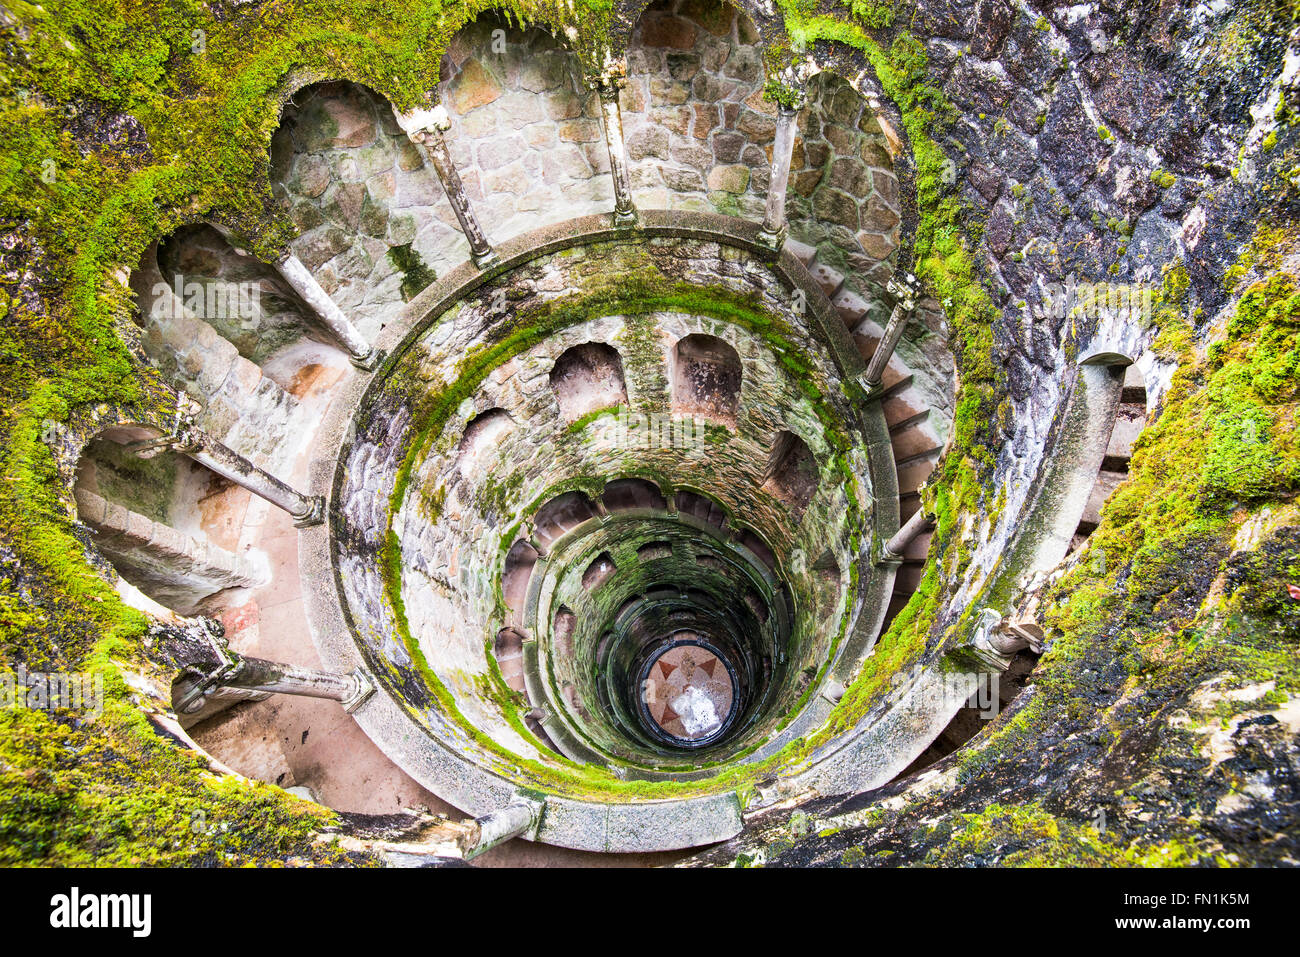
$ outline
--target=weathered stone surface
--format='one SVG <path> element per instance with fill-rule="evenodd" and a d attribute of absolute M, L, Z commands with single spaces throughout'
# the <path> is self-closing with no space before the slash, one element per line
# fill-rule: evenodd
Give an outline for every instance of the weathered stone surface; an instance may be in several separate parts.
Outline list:
<path fill-rule="evenodd" d="M 859 245 L 864 252 L 874 260 L 884 260 L 891 254 L 896 247 L 896 242 L 888 236 L 877 233 L 859 232 L 856 238 Z"/>
<path fill-rule="evenodd" d="M 732 22 L 736 15 L 728 5 L 711 3 L 706 0 L 685 0 L 677 9 L 678 15 L 689 18 L 716 36 L 725 37 L 730 34 Z M 752 39 L 745 42 L 753 42 Z"/>
<path fill-rule="evenodd" d="M 664 47 L 685 50 L 691 49 L 695 44 L 697 31 L 695 27 L 683 20 L 672 16 L 660 15 L 648 18 L 642 22 L 640 33 L 642 41 L 647 47 Z"/>
<path fill-rule="evenodd" d="M 328 164 L 318 156 L 308 154 L 302 157 L 294 166 L 294 173 L 286 185 L 293 191 L 309 197 L 319 197 L 329 184 L 331 176 Z"/>
<path fill-rule="evenodd" d="M 496 78 L 476 59 L 469 59 L 464 65 L 461 70 L 449 85 L 448 96 L 450 105 L 457 113 L 464 114 L 493 102 L 502 95 L 502 88 Z"/>
<path fill-rule="evenodd" d="M 986 60 L 991 58 L 997 53 L 1010 30 L 1011 24 L 1014 18 L 1014 9 L 1008 0 L 979 0 L 974 12 L 975 30 L 970 40 L 971 53 L 978 58 Z"/>
<path fill-rule="evenodd" d="M 732 193 L 742 193 L 748 185 L 750 178 L 750 171 L 747 167 L 740 165 L 733 165 L 729 166 L 717 166 L 710 170 L 708 176 L 708 186 L 710 190 L 717 190 Z"/>
<path fill-rule="evenodd" d="M 814 212 L 820 219 L 856 230 L 859 226 L 859 207 L 854 198 L 842 192 L 829 188 L 822 188 L 816 193 L 813 203 Z"/>

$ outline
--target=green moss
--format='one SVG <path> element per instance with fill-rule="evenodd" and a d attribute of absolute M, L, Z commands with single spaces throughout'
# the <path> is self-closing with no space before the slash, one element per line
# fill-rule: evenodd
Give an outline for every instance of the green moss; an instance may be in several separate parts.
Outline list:
<path fill-rule="evenodd" d="M 1116 845 L 1093 827 L 1053 815 L 1036 803 L 1013 808 L 994 803 L 978 813 L 961 815 L 961 826 L 942 847 L 938 847 L 926 859 L 928 864 L 955 865 L 973 857 L 995 859 L 1000 866 L 1034 867 L 1089 866 L 1126 867 L 1188 866 L 1206 859 L 1212 863 L 1220 862 L 1221 856 L 1203 854 L 1193 846 L 1177 842 L 1154 844 L 1136 841 L 1126 846 Z"/>
<path fill-rule="evenodd" d="M 1174 375 L 1160 417 L 1148 427 L 1135 447 L 1128 480 L 1115 491 L 1104 507 L 1102 524 L 1089 539 L 1089 550 L 1110 560 L 1081 563 L 1054 591 L 1060 602 L 1047 618 L 1061 636 L 1049 657 L 1075 658 L 1125 611 L 1134 630 L 1123 635 L 1117 646 L 1136 650 L 1144 671 L 1157 664 L 1166 673 L 1209 657 L 1238 675 L 1266 676 L 1294 688 L 1298 675 L 1294 656 L 1278 656 L 1279 646 L 1257 643 L 1243 620 L 1277 618 L 1277 603 L 1255 604 L 1258 589 L 1250 584 L 1229 607 L 1240 619 L 1234 628 L 1199 629 L 1196 638 L 1182 645 L 1167 636 L 1193 624 L 1186 609 L 1176 612 L 1174 602 L 1189 558 L 1227 549 L 1246 506 L 1253 509 L 1293 497 L 1300 488 L 1300 451 L 1295 440 L 1296 384 L 1285 371 L 1300 359 L 1300 301 L 1295 277 L 1282 274 L 1258 282 L 1245 292 L 1226 328 L 1224 340 L 1206 361 L 1185 366 Z M 1070 693 L 1049 671 L 1042 686 L 1051 696 Z M 1266 555 L 1243 561 L 1244 570 L 1277 560 Z M 1250 574 L 1237 574 L 1237 580 L 1249 583 Z M 1152 634 L 1143 629 L 1159 623 Z"/>
<path fill-rule="evenodd" d="M 386 255 L 391 263 L 402 273 L 401 294 L 404 301 L 408 301 L 430 284 L 437 279 L 435 271 L 426 264 L 418 252 L 409 244 L 390 247 Z"/>
<path fill-rule="evenodd" d="M 573 435 L 580 434 L 586 431 L 588 427 L 598 420 L 607 416 L 616 417 L 627 408 L 620 403 L 615 405 L 590 411 L 572 422 L 566 427 L 566 433 Z"/>
<path fill-rule="evenodd" d="M 70 715 L 18 708 L 0 709 L 0 864 L 76 866 L 221 866 L 276 863 L 297 858 L 322 864 L 341 863 L 345 856 L 328 845 L 314 845 L 312 834 L 333 821 L 332 811 L 290 798 L 277 788 L 210 775 L 203 760 L 156 735 L 140 712 L 126 700 L 112 700 L 96 723 L 74 721 Z"/>

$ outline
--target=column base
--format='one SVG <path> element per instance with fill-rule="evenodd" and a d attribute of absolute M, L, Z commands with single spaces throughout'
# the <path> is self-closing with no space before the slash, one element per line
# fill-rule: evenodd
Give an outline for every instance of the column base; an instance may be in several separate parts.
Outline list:
<path fill-rule="evenodd" d="M 637 225 L 638 217 L 635 208 L 627 211 L 620 211 L 616 209 L 613 213 L 613 223 L 616 228 L 631 228 Z"/>
<path fill-rule="evenodd" d="M 497 264 L 500 261 L 494 249 L 489 248 L 486 252 L 480 254 L 471 251 L 471 257 L 476 266 L 480 270 L 484 270 Z"/>
<path fill-rule="evenodd" d="M 901 566 L 904 561 L 904 556 L 890 551 L 886 543 L 882 541 L 873 547 L 874 559 L 873 564 L 878 567 L 896 567 Z"/>
<path fill-rule="evenodd" d="M 854 380 L 861 393 L 861 401 L 874 401 L 880 399 L 884 392 L 883 380 L 879 380 L 874 382 L 867 380 L 864 375 Z"/>
<path fill-rule="evenodd" d="M 757 241 L 761 244 L 774 252 L 779 254 L 783 247 L 788 235 L 788 229 L 783 227 L 774 232 L 764 229 L 760 231 L 757 237 Z"/>
<path fill-rule="evenodd" d="M 350 361 L 353 366 L 363 371 L 373 371 L 385 355 L 384 351 L 372 346 L 367 352 L 360 356 L 354 355 L 350 356 Z"/>
<path fill-rule="evenodd" d="M 323 496 L 317 496 L 313 498 L 313 505 L 311 511 L 306 515 L 300 518 L 295 518 L 294 525 L 297 528 L 303 528 L 315 526 L 323 523 L 325 515 L 325 501 Z"/>
<path fill-rule="evenodd" d="M 352 674 L 357 686 L 356 691 L 347 699 L 342 702 L 343 709 L 347 713 L 352 714 L 375 693 L 375 686 L 366 671 L 359 667 Z"/>

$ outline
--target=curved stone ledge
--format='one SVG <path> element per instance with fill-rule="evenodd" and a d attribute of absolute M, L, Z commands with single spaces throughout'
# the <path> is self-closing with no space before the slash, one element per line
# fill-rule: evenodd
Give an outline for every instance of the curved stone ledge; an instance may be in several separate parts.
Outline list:
<path fill-rule="evenodd" d="M 635 243 L 658 236 L 710 241 L 767 258 L 774 273 L 792 289 L 802 290 L 809 314 L 808 330 L 826 349 L 846 383 L 852 383 L 865 366 L 844 325 L 801 261 L 787 250 L 775 255 L 758 240 L 759 225 L 708 213 L 647 210 L 636 230 L 615 229 L 609 216 L 590 216 L 544 228 L 500 245 L 496 264 L 481 270 L 468 261 L 442 277 L 409 303 L 398 321 L 383 329 L 377 344 L 386 354 L 379 369 L 353 377 L 341 386 L 317 434 L 309 491 L 327 496 L 333 509 L 341 476 L 336 464 L 350 443 L 352 418 L 375 398 L 375 388 L 395 366 L 405 352 L 446 309 L 494 279 L 549 253 L 594 242 Z M 736 835 L 743 825 L 737 794 L 729 792 L 665 800 L 587 801 L 551 794 L 536 840 L 576 849 L 614 851 L 665 850 L 715 842 Z M 483 754 L 459 729 L 447 724 L 445 736 L 425 729 L 381 682 L 377 693 L 354 714 L 366 734 L 416 780 L 469 814 L 484 814 L 507 803 L 521 786 L 505 774 L 476 762 Z M 300 530 L 299 561 L 309 627 L 325 668 L 347 671 L 364 664 L 354 636 L 355 625 L 340 597 L 338 573 L 331 559 L 330 525 Z M 885 419 L 878 403 L 854 395 L 867 446 L 872 452 L 864 464 L 874 494 L 873 537 L 883 543 L 898 527 L 897 482 Z M 875 600 L 875 612 L 863 613 L 874 597 L 889 594 L 888 571 L 852 613 L 847 640 L 842 643 L 834 671 L 855 670 L 877 635 L 885 603 Z M 803 709 L 803 715 L 760 751 L 765 754 L 823 720 L 828 710 L 820 697 Z M 862 741 L 863 746 L 826 753 L 825 762 L 848 762 L 844 773 L 824 772 L 824 780 L 856 779 L 861 758 L 848 760 L 874 747 Z M 872 714 L 850 734 L 858 737 L 879 715 Z M 686 781 L 716 773 L 707 770 L 683 776 Z M 850 668 L 845 655 L 852 649 L 855 660 Z M 869 561 L 865 547 L 859 561 Z"/>

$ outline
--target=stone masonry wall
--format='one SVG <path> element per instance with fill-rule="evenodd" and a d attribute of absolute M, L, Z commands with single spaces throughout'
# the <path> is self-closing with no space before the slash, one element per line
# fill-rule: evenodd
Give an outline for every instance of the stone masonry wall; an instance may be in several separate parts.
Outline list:
<path fill-rule="evenodd" d="M 272 182 L 299 233 L 290 246 L 327 292 L 366 336 L 372 338 L 401 305 L 435 276 L 468 258 L 468 247 L 434 172 L 397 124 L 388 103 L 369 90 L 352 84 L 324 83 L 301 90 L 285 113 L 272 145 Z"/>
<path fill-rule="evenodd" d="M 460 405 L 419 465 L 393 527 L 404 548 L 403 600 L 412 631 L 469 720 L 522 754 L 531 753 L 480 688 L 486 668 L 485 637 L 496 632 L 494 583 L 515 516 L 557 480 L 657 471 L 710 490 L 787 556 L 802 548 L 809 568 L 830 545 L 839 568 L 848 568 L 847 493 L 869 507 L 866 475 L 856 470 L 858 488 L 850 489 L 835 472 L 823 471 L 822 485 L 796 530 L 787 526 L 783 508 L 759 490 L 773 435 L 782 428 L 794 431 L 824 463 L 828 449 L 815 411 L 756 336 L 726 323 L 667 313 L 651 324 L 613 316 L 569 328 L 493 370 L 476 396 Z M 587 341 L 610 342 L 621 350 L 633 410 L 669 412 L 667 372 L 673 342 L 682 335 L 701 331 L 726 338 L 746 363 L 738 433 L 714 437 L 685 452 L 621 450 L 590 426 L 585 432 L 565 427 L 549 383 L 550 364 L 566 348 Z M 715 244 L 656 241 L 645 248 L 608 244 L 557 254 L 517 270 L 505 287 L 512 309 L 502 314 L 492 287 L 481 290 L 432 327 L 404 361 L 400 380 L 433 390 L 452 381 L 469 345 L 488 340 L 501 322 L 535 305 L 650 258 L 669 278 L 713 274 L 723 286 L 760 293 L 775 314 L 785 310 L 784 293 L 760 261 L 720 250 Z M 380 401 L 374 423 L 362 423 L 344 475 L 342 581 L 360 633 L 398 664 L 406 657 L 394 640 L 373 562 L 355 549 L 361 535 L 377 547 L 384 535 L 382 516 L 400 451 L 410 439 L 406 400 L 396 393 Z M 497 434 L 494 447 L 480 450 L 473 476 L 466 476 L 457 461 L 465 424 L 494 407 L 507 411 L 514 426 Z M 816 358 L 813 375 L 838 415 L 851 418 L 831 367 Z M 797 348 L 812 358 L 825 354 L 806 332 L 792 329 Z M 825 615 L 824 601 L 809 600 L 806 614 Z M 797 651 L 802 656 L 825 652 L 811 641 Z M 528 463 L 522 469 L 506 468 L 505 463 Z"/>
<path fill-rule="evenodd" d="M 578 216 L 609 212 L 613 207 L 613 189 L 597 94 L 586 86 L 578 59 L 568 48 L 542 29 L 522 30 L 497 17 L 484 14 L 455 36 L 443 61 L 439 93 L 453 123 L 445 138 L 475 212 L 490 241 L 498 242 L 539 227 Z"/>
<path fill-rule="evenodd" d="M 762 220 L 775 132 L 775 107 L 763 99 L 764 69 L 757 34 L 748 18 L 730 6 L 699 0 L 672 0 L 651 4 L 636 27 L 628 52 L 628 80 L 620 98 L 635 201 L 648 208 L 676 208 L 714 211 Z"/>
<path fill-rule="evenodd" d="M 799 115 L 786 208 L 791 238 L 818 249 L 818 261 L 844 272 L 848 284 L 858 292 L 877 295 L 892 272 L 901 230 L 899 185 L 883 130 L 865 99 L 844 80 L 830 73 L 820 73 L 809 81 L 808 100 Z"/>

